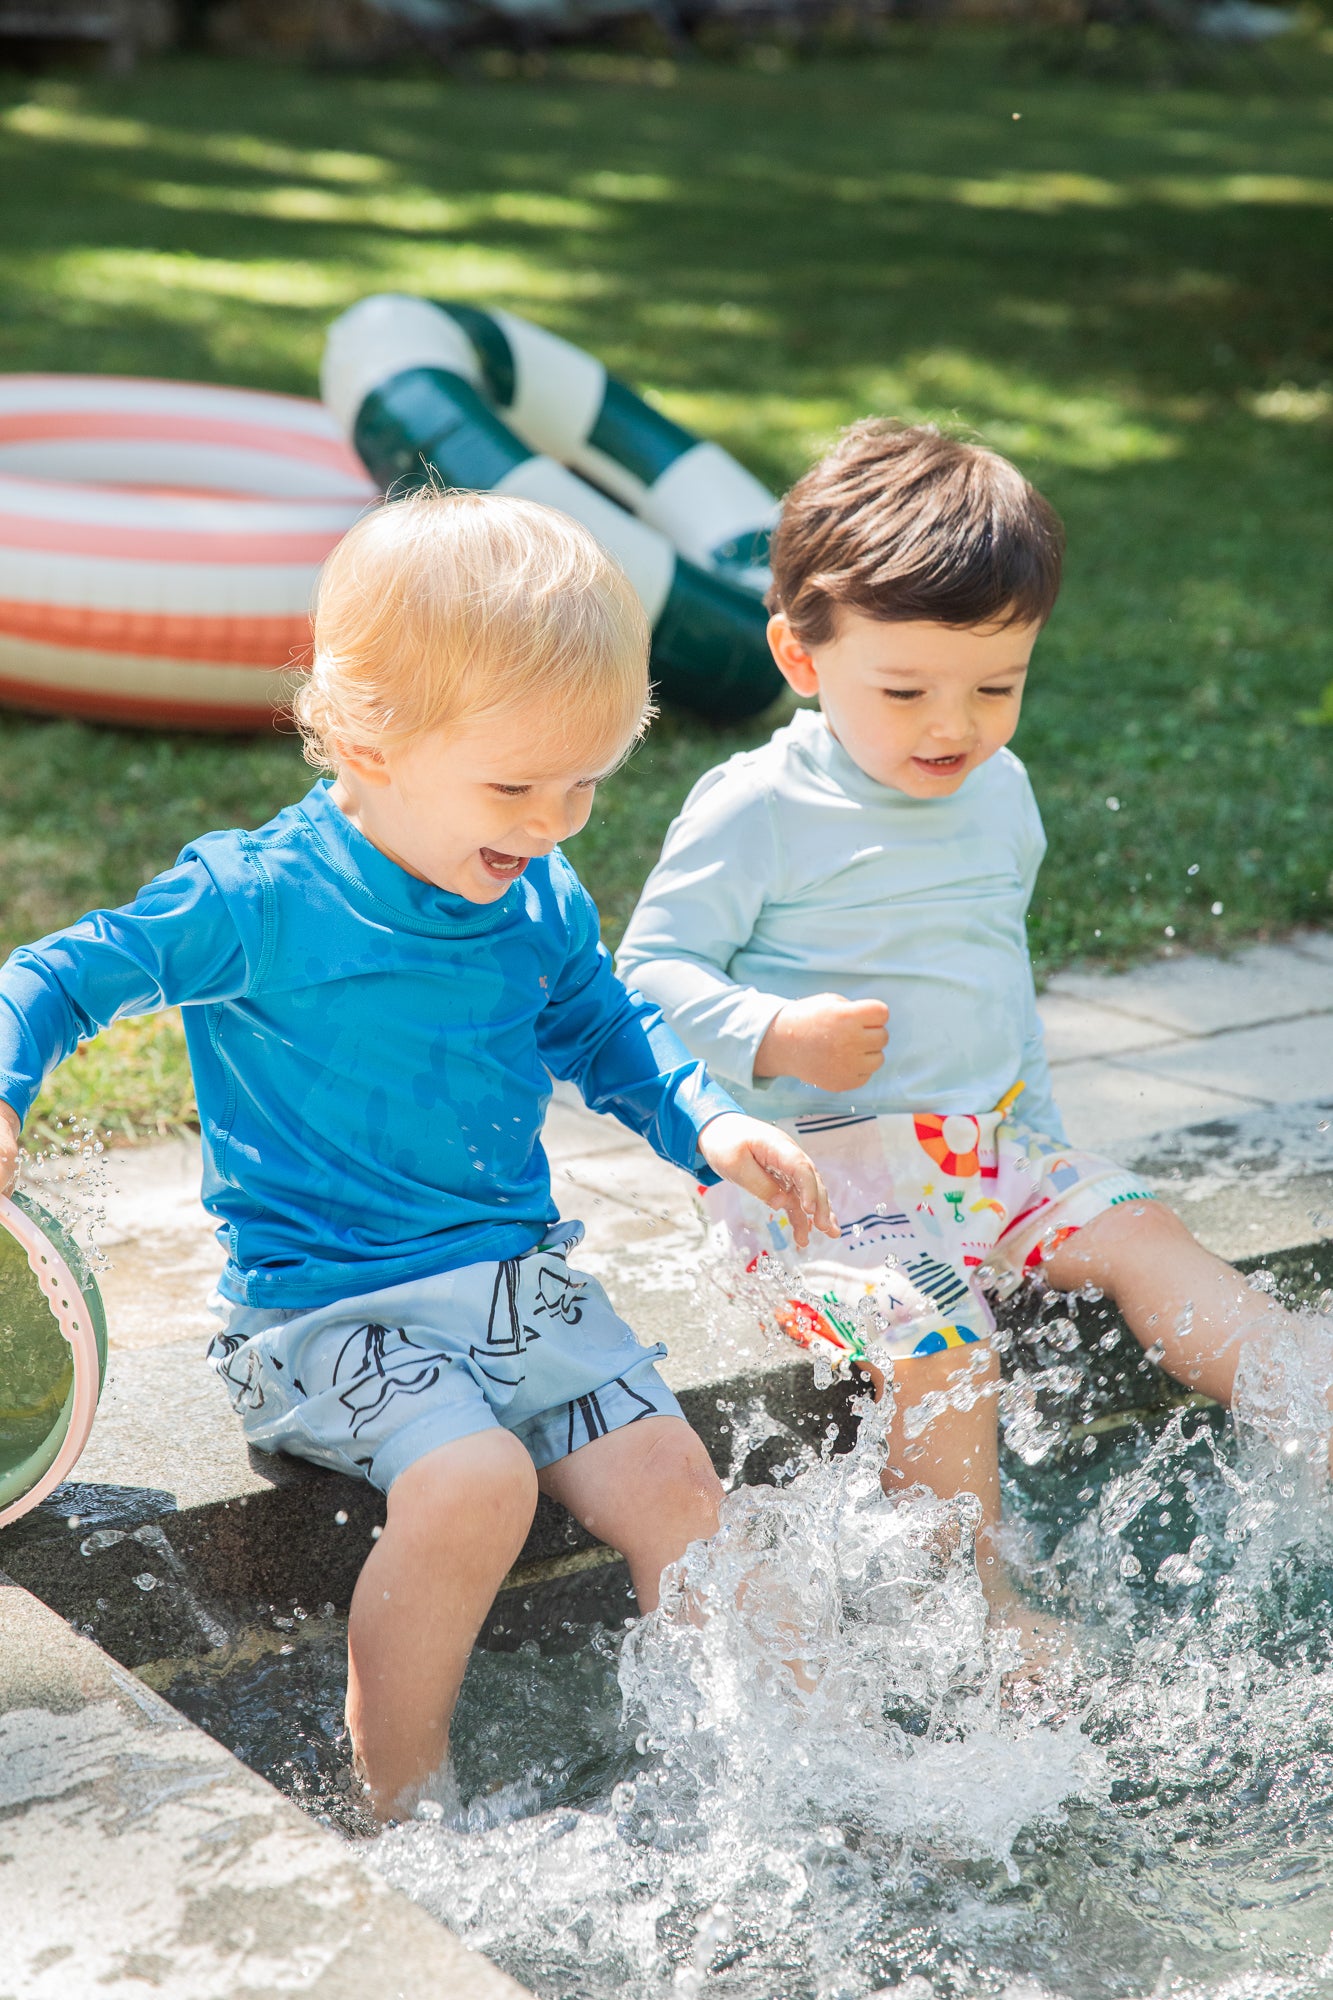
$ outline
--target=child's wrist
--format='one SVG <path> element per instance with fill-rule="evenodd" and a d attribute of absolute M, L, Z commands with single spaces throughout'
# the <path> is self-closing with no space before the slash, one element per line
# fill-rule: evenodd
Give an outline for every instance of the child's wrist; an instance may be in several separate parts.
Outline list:
<path fill-rule="evenodd" d="M 797 1075 L 792 1065 L 793 1050 L 789 1007 L 783 1005 L 772 1018 L 756 1052 L 752 1073 L 757 1078 L 772 1078 Z"/>

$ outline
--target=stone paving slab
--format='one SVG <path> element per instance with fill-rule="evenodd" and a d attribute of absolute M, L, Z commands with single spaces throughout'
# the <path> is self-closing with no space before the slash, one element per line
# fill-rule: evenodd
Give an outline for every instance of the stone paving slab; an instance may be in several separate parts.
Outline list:
<path fill-rule="evenodd" d="M 1333 1100 L 1333 1012 L 1275 1022 L 1205 1038 L 1190 1038 L 1165 1047 L 1140 1052 L 1122 1062 L 1125 1069 L 1183 1084 L 1196 1084 L 1261 1105 L 1294 1106 L 1309 1100 L 1323 1082 L 1323 1096 Z M 1121 1068 L 1122 1059 L 1115 1058 L 1107 1067 Z"/>
<path fill-rule="evenodd" d="M 1048 1057 L 1054 1067 L 1157 1046 L 1178 1039 L 1175 1029 L 1064 990 L 1043 993 L 1039 1002 Z"/>
<path fill-rule="evenodd" d="M 372 1873 L 353 1848 L 317 1824 L 24 1590 L 0 1576 L 0 1894 L 4 1913 L 0 2000 L 265 2000 L 280 1993 L 318 2000 L 521 2000 L 525 1990 Z"/>
<path fill-rule="evenodd" d="M 1333 1007 L 1331 959 L 1320 933 L 1302 932 L 1279 944 L 1250 946 L 1224 958 L 1184 953 L 1160 959 L 1124 973 L 1070 970 L 1057 975 L 1049 982 L 1048 994 L 1067 996 L 1192 1037 L 1328 1011 Z"/>
<path fill-rule="evenodd" d="M 1197 1081 L 1155 1075 L 1122 1059 L 1070 1061 L 1053 1069 L 1054 1090 L 1072 1144 L 1132 1165 L 1136 1155 L 1160 1133 L 1227 1118 L 1254 1109 L 1253 1100 L 1213 1089 Z"/>
<path fill-rule="evenodd" d="M 206 1305 L 223 1263 L 212 1220 L 200 1204 L 201 1164 L 197 1138 L 175 1138 L 109 1151 L 70 1182 L 62 1162 L 26 1169 L 25 1183 L 57 1212 L 71 1217 L 81 1241 L 92 1237 L 102 1254 L 97 1274 L 106 1307 L 111 1346 L 120 1350 L 169 1342 L 188 1334 L 205 1344 L 218 1324 Z"/>

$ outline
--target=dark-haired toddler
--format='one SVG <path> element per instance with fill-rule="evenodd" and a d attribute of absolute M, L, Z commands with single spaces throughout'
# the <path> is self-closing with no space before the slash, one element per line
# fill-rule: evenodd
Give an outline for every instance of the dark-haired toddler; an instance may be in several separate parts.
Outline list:
<path fill-rule="evenodd" d="M 769 1276 L 777 1321 L 798 1337 L 843 1351 L 867 1341 L 894 1378 L 885 1490 L 923 1484 L 944 1497 L 972 1491 L 983 1505 L 978 1564 L 995 1608 L 1017 1617 L 995 1542 L 1000 1512 L 992 1299 L 1032 1279 L 1068 1293 L 1091 1283 L 1113 1297 L 1138 1340 L 1179 1380 L 1229 1402 L 1241 1353 L 1291 1338 L 1293 1320 L 1207 1249 L 1128 1171 L 1068 1143 L 1051 1092 L 1024 925 L 1046 839 L 1026 771 L 1011 751 L 1032 653 L 1060 586 L 1064 534 L 1050 504 L 1000 455 L 926 426 L 858 423 L 789 494 L 773 542 L 769 645 L 795 693 L 815 700 L 761 748 L 737 755 L 699 781 L 671 829 L 622 944 L 619 966 L 746 1108 L 785 1126 L 817 1162 L 842 1223 L 840 1242 L 797 1249 L 787 1227 L 734 1187 L 709 1190 L 704 1205 L 750 1271 Z"/>

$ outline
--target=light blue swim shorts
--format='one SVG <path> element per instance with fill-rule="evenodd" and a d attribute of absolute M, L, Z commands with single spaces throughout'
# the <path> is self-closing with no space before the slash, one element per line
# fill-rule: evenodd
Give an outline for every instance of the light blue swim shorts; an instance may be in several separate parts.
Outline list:
<path fill-rule="evenodd" d="M 582 1224 L 561 1223 L 535 1248 L 517 1259 L 475 1264 L 308 1310 L 284 1312 L 220 1304 L 227 1323 L 210 1344 L 208 1359 L 225 1383 L 250 1444 L 263 1451 L 286 1452 L 367 1480 L 385 1492 L 408 1466 L 438 1446 L 495 1428 L 518 1436 L 539 1469 L 628 1424 L 653 1415 L 683 1414 L 654 1364 L 667 1349 L 641 1345 L 596 1280 L 568 1267 L 567 1254 L 583 1237 Z"/>

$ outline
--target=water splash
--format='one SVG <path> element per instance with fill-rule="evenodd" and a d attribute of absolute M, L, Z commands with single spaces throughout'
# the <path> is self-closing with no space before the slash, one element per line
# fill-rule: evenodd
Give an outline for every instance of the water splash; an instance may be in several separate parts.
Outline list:
<path fill-rule="evenodd" d="M 95 1276 L 109 1268 L 109 1259 L 99 1240 L 106 1218 L 109 1189 L 109 1169 L 105 1142 L 107 1135 L 91 1123 L 72 1117 L 54 1122 L 46 1145 L 28 1143 L 20 1154 L 18 1185 L 33 1195 L 64 1232 L 83 1252 Z"/>
<path fill-rule="evenodd" d="M 518 1766 L 499 1750 L 496 1663 L 480 1663 L 458 1738 L 490 1707 L 490 1737 L 461 1751 L 455 1787 L 374 1845 L 375 1866 L 543 1995 L 652 2000 L 1109 2000 L 1162 1994 L 1186 2000 L 1316 2000 L 1333 1978 L 1333 1512 L 1326 1467 L 1333 1327 L 1307 1315 L 1298 1340 L 1242 1366 L 1236 1426 L 1198 1407 L 1160 1413 L 1156 1424 L 1085 1436 L 1086 1390 L 1060 1317 L 1016 1335 L 1051 1364 L 1004 1406 L 1021 1452 L 1013 1545 L 1027 1591 L 1078 1633 L 1077 1648 L 1043 1684 L 1006 1683 L 972 1563 L 973 1510 L 918 1494 L 886 1502 L 877 1475 L 884 1411 L 867 1410 L 857 1448 L 843 1459 L 796 1448 L 783 1485 L 729 1495 L 721 1534 L 678 1566 L 660 1611 L 571 1662 L 509 1661 L 503 1673 L 524 1675 L 529 1728 L 546 1715 L 547 1748 Z M 578 1741 L 579 1782 L 564 1790 L 550 1748 Z M 606 1713 L 613 1666 L 622 1707 L 618 1730 Z M 762 1413 L 746 1411 L 747 1440 L 763 1432 Z"/>
<path fill-rule="evenodd" d="M 878 1482 L 886 1411 L 867 1405 L 856 1449 L 842 1459 L 805 1452 L 785 1487 L 741 1489 L 727 1497 L 721 1534 L 678 1564 L 658 1612 L 629 1628 L 617 1669 L 626 1731 L 635 1741 L 617 1783 L 591 1808 L 534 1807 L 531 1792 L 514 1785 L 484 1799 L 486 1825 L 453 1794 L 378 1842 L 377 1867 L 545 1993 L 696 1994 L 869 1993 L 868 1975 L 853 1970 L 885 1907 L 954 1889 L 968 1870 L 1016 1884 L 1015 1843 L 1023 1831 L 1063 1821 L 1067 1801 L 1106 1795 L 1106 1758 L 1047 1697 L 1006 1700 L 1003 1650 L 987 1639 L 985 1606 L 972 1557 L 975 1502 L 942 1503 L 922 1494 L 890 1505 Z"/>

